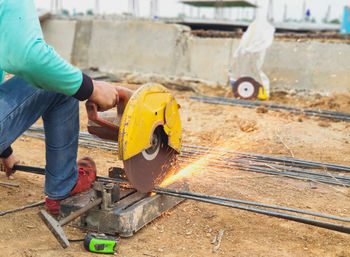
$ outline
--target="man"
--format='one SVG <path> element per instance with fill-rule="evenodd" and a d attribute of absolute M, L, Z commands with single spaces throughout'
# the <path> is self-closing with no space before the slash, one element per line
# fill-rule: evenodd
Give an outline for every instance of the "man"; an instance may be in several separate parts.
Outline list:
<path fill-rule="evenodd" d="M 5 168 L 7 176 L 11 176 L 13 166 L 18 162 L 10 145 L 39 118 L 43 117 L 45 132 L 46 154 L 46 177 L 45 181 L 46 207 L 50 213 L 58 213 L 60 201 L 71 194 L 80 192 L 89 188 L 96 175 L 96 168 L 92 159 L 86 158 L 76 163 L 79 131 L 79 101 L 89 100 L 95 102 L 102 111 L 114 107 L 118 102 L 118 96 L 117 87 L 104 82 L 96 82 L 64 60 L 49 46 L 44 41 L 39 21 L 33 0 L 0 0 L 0 78 L 3 77 L 2 69 L 16 76 L 0 85 L 0 155 L 1 161 Z"/>

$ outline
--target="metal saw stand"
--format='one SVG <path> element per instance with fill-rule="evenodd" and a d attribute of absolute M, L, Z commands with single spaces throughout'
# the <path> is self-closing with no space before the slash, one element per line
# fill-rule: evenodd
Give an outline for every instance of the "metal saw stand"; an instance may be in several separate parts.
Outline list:
<path fill-rule="evenodd" d="M 184 200 L 183 198 L 168 196 L 157 194 L 152 196 L 148 193 L 146 194 L 137 192 L 134 188 L 125 188 L 122 184 L 114 183 L 109 183 L 97 181 L 93 183 L 93 188 L 82 193 L 70 197 L 62 201 L 60 207 L 60 217 L 66 217 L 72 212 L 81 208 L 97 198 L 102 197 L 102 205 L 90 210 L 73 222 L 74 226 L 87 230 L 102 233 L 114 235 L 118 234 L 122 237 L 129 237 L 156 218 L 163 214 L 166 211 L 172 208 Z"/>

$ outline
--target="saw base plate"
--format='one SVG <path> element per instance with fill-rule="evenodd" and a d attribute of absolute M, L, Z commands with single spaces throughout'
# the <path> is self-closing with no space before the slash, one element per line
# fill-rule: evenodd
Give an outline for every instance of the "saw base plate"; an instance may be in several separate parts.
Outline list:
<path fill-rule="evenodd" d="M 113 235 L 119 234 L 122 237 L 129 237 L 156 218 L 160 216 L 166 211 L 172 208 L 184 200 L 183 198 L 161 195 L 157 194 L 152 196 L 148 193 L 140 193 L 132 188 L 124 188 L 120 185 L 120 191 L 111 198 L 115 198 L 107 208 L 98 208 L 90 210 L 79 218 L 73 221 L 73 226 L 92 231 Z M 70 197 L 62 201 L 60 207 L 60 217 L 66 217 L 72 212 L 85 206 L 93 199 L 97 197 L 98 192 L 92 188 L 82 193 Z M 180 189 L 186 190 L 187 186 L 185 185 Z"/>

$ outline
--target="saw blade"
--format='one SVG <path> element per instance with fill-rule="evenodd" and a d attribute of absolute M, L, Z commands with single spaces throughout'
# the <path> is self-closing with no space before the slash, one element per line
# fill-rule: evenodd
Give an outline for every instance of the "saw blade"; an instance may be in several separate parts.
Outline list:
<path fill-rule="evenodd" d="M 151 192 L 154 187 L 158 186 L 163 180 L 166 176 L 168 172 L 171 168 L 174 161 L 176 152 L 171 148 L 167 145 L 163 144 L 160 148 L 157 154 L 154 159 L 148 160 L 142 152 L 124 161 L 124 167 L 127 177 L 130 182 L 139 192 L 144 193 Z"/>
<path fill-rule="evenodd" d="M 259 93 L 259 88 L 263 86 L 262 85 L 251 77 L 242 77 L 235 81 L 235 82 L 232 89 L 235 97 L 237 98 L 244 99 L 255 99 L 257 98 Z"/>
<path fill-rule="evenodd" d="M 173 165 L 175 160 L 176 151 L 165 143 L 164 136 L 161 129 L 156 129 L 151 139 L 151 147 L 142 151 L 138 154 L 124 161 L 124 168 L 128 179 L 134 187 L 137 190 L 142 193 L 151 192 L 153 188 L 161 183 Z"/>

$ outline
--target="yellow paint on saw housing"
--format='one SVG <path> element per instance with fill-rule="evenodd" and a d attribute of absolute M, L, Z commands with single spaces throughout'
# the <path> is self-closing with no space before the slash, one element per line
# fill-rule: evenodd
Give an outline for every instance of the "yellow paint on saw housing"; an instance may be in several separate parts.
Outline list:
<path fill-rule="evenodd" d="M 154 130 L 159 126 L 163 126 L 165 132 L 168 136 L 168 145 L 178 152 L 181 150 L 181 122 L 179 112 L 179 107 L 175 99 L 170 94 L 166 88 L 159 84 L 146 84 L 138 89 L 131 97 L 128 102 L 124 111 L 121 121 L 118 138 L 119 152 L 119 158 L 122 160 L 126 160 L 140 153 L 151 146 L 151 141 Z"/>

